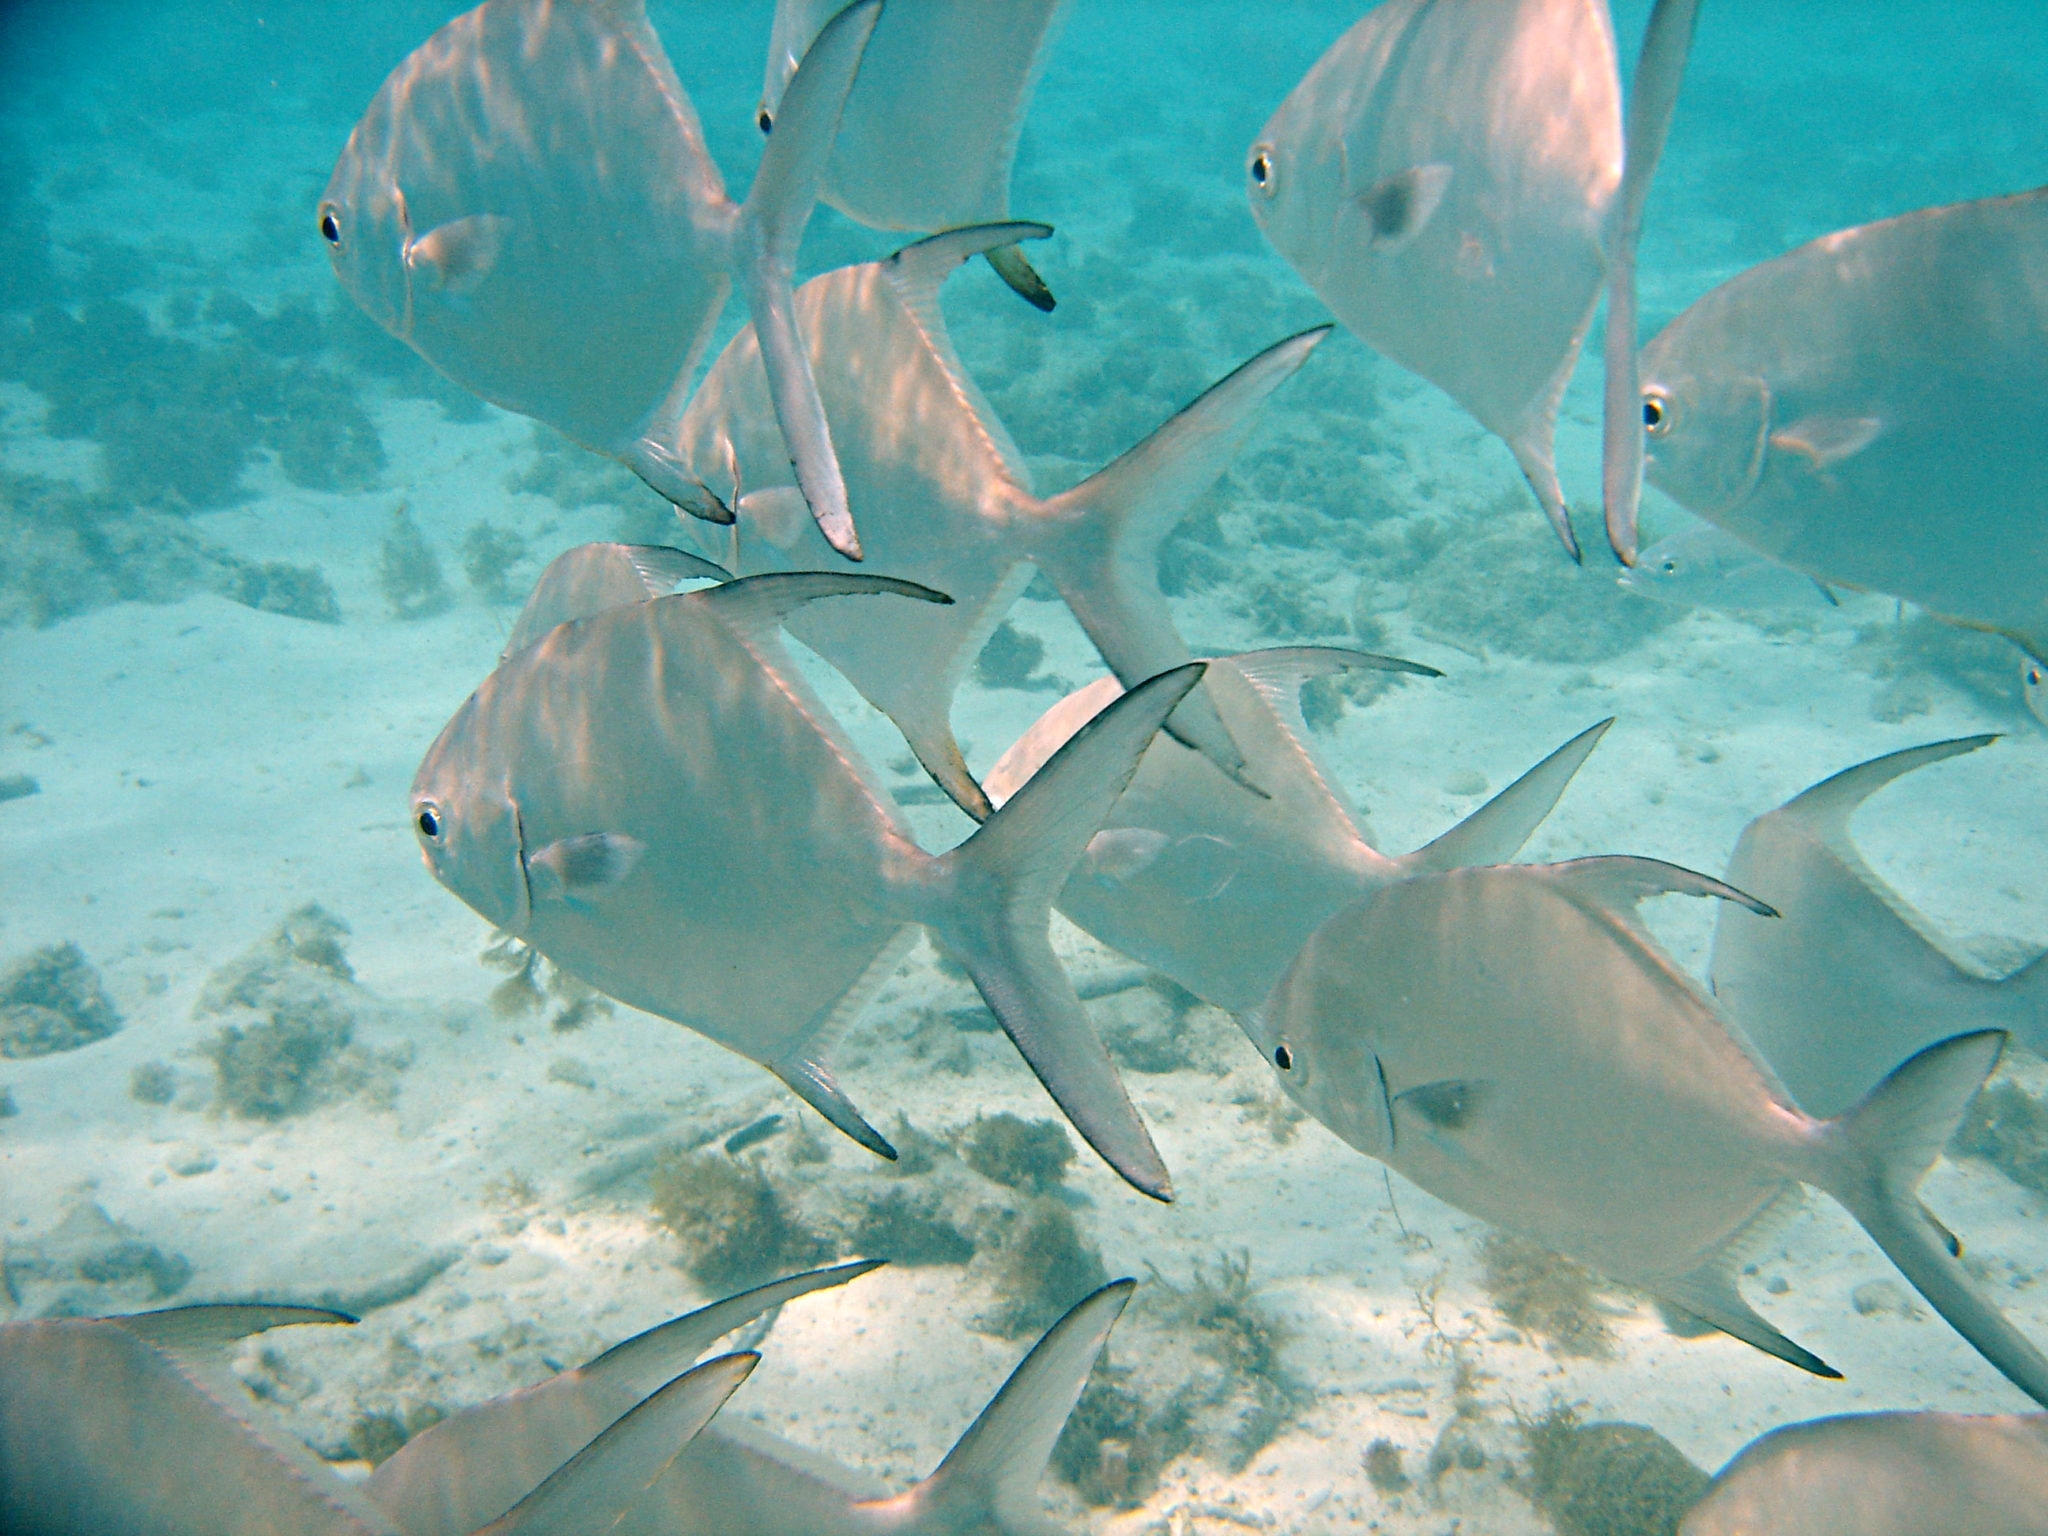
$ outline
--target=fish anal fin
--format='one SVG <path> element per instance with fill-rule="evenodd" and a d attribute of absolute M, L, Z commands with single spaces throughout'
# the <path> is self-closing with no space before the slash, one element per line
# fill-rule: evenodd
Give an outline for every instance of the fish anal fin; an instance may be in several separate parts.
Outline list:
<path fill-rule="evenodd" d="M 775 629 L 794 610 L 811 601 L 836 596 L 892 595 L 949 605 L 951 597 L 914 583 L 892 578 L 851 573 L 806 571 L 773 573 L 736 579 L 715 587 L 660 601 L 698 601 L 712 608 L 724 622 L 751 643 Z"/>
<path fill-rule="evenodd" d="M 1439 873 L 1460 867 L 1505 863 L 1512 859 L 1554 807 L 1567 786 L 1614 721 L 1610 717 L 1573 737 L 1462 821 L 1420 849 L 1397 860 L 1404 874 Z"/>
<path fill-rule="evenodd" d="M 1884 424 L 1880 418 L 1860 416 L 1856 417 L 1818 417 L 1804 418 L 1771 432 L 1768 441 L 1772 448 L 1804 458 L 1815 472 L 1822 473 L 1867 448 L 1882 434 Z"/>
<path fill-rule="evenodd" d="M 1078 1303 L 1043 1336 L 933 1473 L 906 1493 L 872 1504 L 887 1529 L 1037 1531 L 1043 1524 L 1036 1497 L 1036 1488 L 1110 1332 L 1136 1285 L 1131 1279 L 1114 1281 Z"/>
<path fill-rule="evenodd" d="M 989 265 L 1015 293 L 1040 311 L 1050 313 L 1056 308 L 1056 299 L 1049 287 L 1018 246 L 1011 244 L 990 248 L 983 253 Z"/>
<path fill-rule="evenodd" d="M 892 1145 L 867 1122 L 822 1064 L 811 1058 L 772 1064 L 770 1070 L 795 1094 L 832 1124 L 868 1150 L 890 1161 L 896 1160 L 897 1154 Z"/>
<path fill-rule="evenodd" d="M 1453 178 L 1453 168 L 1448 163 L 1432 162 L 1409 167 L 1384 178 L 1353 198 L 1368 227 L 1368 244 L 1376 254 L 1395 254 L 1422 233 L 1438 210 Z"/>
<path fill-rule="evenodd" d="M 641 436 L 616 456 L 659 496 L 693 518 L 720 525 L 730 525 L 736 520 L 732 509 L 669 447 L 653 436 Z"/>
<path fill-rule="evenodd" d="M 1707 1324 L 1814 1375 L 1829 1379 L 1841 1379 L 1841 1373 L 1775 1329 L 1748 1305 L 1735 1285 L 1728 1256 L 1723 1252 L 1688 1275 L 1659 1281 L 1646 1287 Z"/>
<path fill-rule="evenodd" d="M 803 1055 L 768 1064 L 770 1070 L 794 1092 L 841 1131 L 875 1154 L 893 1161 L 897 1155 L 890 1143 L 870 1126 L 839 1087 L 820 1059 L 839 1034 L 862 1012 L 899 968 L 918 937 L 917 927 L 905 923 L 875 953 L 854 983 L 802 1032 Z"/>

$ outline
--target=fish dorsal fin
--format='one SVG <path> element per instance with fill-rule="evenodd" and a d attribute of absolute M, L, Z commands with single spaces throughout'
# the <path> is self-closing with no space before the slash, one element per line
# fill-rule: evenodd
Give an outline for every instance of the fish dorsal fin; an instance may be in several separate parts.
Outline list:
<path fill-rule="evenodd" d="M 1982 734 L 1932 743 L 1887 754 L 1838 772 L 1799 794 L 1768 815 L 1797 822 L 1912 931 L 1940 955 L 1974 976 L 1977 970 L 1956 960 L 1948 943 L 1932 927 L 1925 917 L 1867 865 L 1849 832 L 1849 821 L 1864 800 L 1901 776 L 1932 763 L 1973 752 L 1999 739 L 1996 734 Z"/>
<path fill-rule="evenodd" d="M 929 1518 L 929 1529 L 1027 1531 L 1039 1527 L 1036 1489 L 1063 1428 L 1113 1327 L 1137 1283 L 1124 1278 L 1101 1288 L 1075 1306 L 1041 1338 L 930 1477 L 896 1500 L 880 1501 Z"/>
<path fill-rule="evenodd" d="M 1641 900 L 1667 893 L 1729 900 L 1762 917 L 1776 917 L 1780 914 L 1766 904 L 1713 877 L 1660 860 L 1624 855 L 1606 855 L 1578 859 L 1542 867 L 1549 875 L 1639 930 L 1636 909 Z"/>
<path fill-rule="evenodd" d="M 369 1497 L 411 1536 L 463 1536 L 508 1511 L 605 1429 L 691 1365 L 716 1340 L 793 1298 L 855 1279 L 878 1265 L 870 1260 L 813 1271 L 760 1286 L 640 1333 L 580 1367 L 465 1409 L 417 1434 L 373 1472 L 364 1486 Z"/>
<path fill-rule="evenodd" d="M 1028 494 L 1031 480 L 1021 451 L 956 352 L 940 305 L 940 293 L 947 278 L 973 256 L 1001 249 L 1015 250 L 1014 241 L 1048 238 L 1053 232 L 1051 226 L 1028 222 L 1006 222 L 953 229 L 904 247 L 878 265 L 949 382 L 965 413 L 974 421 L 1015 486 Z"/>
<path fill-rule="evenodd" d="M 1823 416 L 1804 418 L 1772 431 L 1768 440 L 1771 447 L 1806 459 L 1814 472 L 1822 473 L 1869 447 L 1883 432 L 1884 424 L 1881 419 L 1867 416 Z"/>
<path fill-rule="evenodd" d="M 1751 1308 L 1741 1295 L 1733 1279 L 1731 1254 L 1725 1248 L 1688 1275 L 1656 1282 L 1646 1287 L 1706 1323 L 1781 1360 L 1825 1379 L 1841 1379 L 1841 1373 L 1778 1331 Z"/>
<path fill-rule="evenodd" d="M 1077 485 L 1043 502 L 1032 533 L 1032 552 L 1108 665 L 1127 687 L 1191 659 L 1156 577 L 1162 541 L 1197 498 L 1221 476 L 1251 431 L 1260 407 L 1297 370 L 1332 328 L 1326 324 L 1295 335 L 1264 350 L 1216 383 L 1136 446 Z M 1249 788 L 1244 758 L 1204 691 L 1196 690 L 1168 724 L 1170 734 Z"/>
<path fill-rule="evenodd" d="M 788 448 L 795 476 L 820 530 L 833 548 L 850 559 L 861 559 L 861 547 L 847 501 L 847 493 L 795 310 L 791 281 L 798 247 L 822 182 L 842 110 L 870 36 L 881 13 L 881 0 L 856 0 L 828 21 L 812 42 L 782 98 L 779 114 L 739 217 L 733 246 L 776 418 Z"/>
<path fill-rule="evenodd" d="M 1516 855 L 1552 809 L 1587 757 L 1614 722 L 1611 717 L 1576 735 L 1462 821 L 1422 848 L 1397 860 L 1404 875 L 1444 872 L 1455 868 L 1506 863 Z"/>
<path fill-rule="evenodd" d="M 556 557 L 544 570 L 524 604 L 501 653 L 501 659 L 526 649 L 557 626 L 637 601 L 670 594 L 682 580 L 701 577 L 724 581 L 732 578 L 724 568 L 678 549 L 600 541 L 579 545 Z"/>
<path fill-rule="evenodd" d="M 1366 845 L 1362 819 L 1353 803 L 1332 778 L 1312 746 L 1301 707 L 1301 690 L 1308 682 L 1348 671 L 1378 671 L 1441 678 L 1439 670 L 1406 660 L 1338 647 L 1279 647 L 1223 658 L 1223 663 L 1241 675 L 1270 710 L 1300 766 L 1320 794 L 1301 797 L 1308 809 L 1337 837 Z M 1275 792 L 1290 800 L 1296 798 L 1281 785 Z"/>
<path fill-rule="evenodd" d="M 351 1325 L 359 1320 L 346 1313 L 323 1308 L 264 1304 L 215 1304 L 180 1307 L 109 1319 L 148 1344 L 178 1358 L 214 1363 L 228 1346 L 245 1337 L 279 1327 L 308 1324 Z"/>
<path fill-rule="evenodd" d="M 477 1536 L 537 1536 L 541 1533 L 609 1532 L 675 1460 L 685 1445 L 706 1425 L 757 1364 L 760 1356 L 743 1352 L 710 1361 L 662 1387 L 596 1437 L 503 1516 L 482 1529 Z"/>
<path fill-rule="evenodd" d="M 950 596 L 902 579 L 853 573 L 800 571 L 771 573 L 742 578 L 688 596 L 712 609 L 729 628 L 750 644 L 773 638 L 788 615 L 802 605 L 819 599 L 838 596 L 894 595 L 937 604 L 951 604 Z"/>

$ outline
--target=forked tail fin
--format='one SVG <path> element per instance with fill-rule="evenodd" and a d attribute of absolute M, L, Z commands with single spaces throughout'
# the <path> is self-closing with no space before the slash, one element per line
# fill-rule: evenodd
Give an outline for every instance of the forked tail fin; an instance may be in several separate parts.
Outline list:
<path fill-rule="evenodd" d="M 932 1475 L 898 1498 L 875 1502 L 903 1518 L 903 1528 L 955 1531 L 995 1531 L 1007 1536 L 1037 1536 L 1049 1527 L 1034 1496 L 1053 1449 L 1110 1332 L 1136 1285 L 1131 1279 L 1111 1282 L 1076 1305 L 1044 1335 Z"/>
<path fill-rule="evenodd" d="M 803 494 L 826 541 L 851 560 L 862 557 L 843 480 L 795 312 L 792 282 L 796 251 L 820 187 L 845 100 L 882 7 L 882 0 L 857 0 L 829 21 L 812 43 L 787 90 L 752 187 L 741 210 L 735 237 L 738 266 L 776 413 Z"/>
<path fill-rule="evenodd" d="M 1221 475 L 1243 444 L 1264 401 L 1299 368 L 1332 327 L 1321 326 L 1276 343 L 1215 384 L 1144 440 L 1083 482 L 1044 502 L 1046 513 L 1031 550 L 1115 675 L 1127 686 L 1191 659 L 1157 583 L 1157 561 L 1163 541 L 1194 500 Z M 1183 704 L 1167 727 L 1171 735 L 1244 782 L 1244 759 L 1210 701 L 1199 691 Z"/>
<path fill-rule="evenodd" d="M 1988 1030 L 1956 1036 L 1923 1049 L 1895 1070 L 1855 1110 L 1821 1125 L 1822 1169 L 1809 1179 L 1832 1194 L 1860 1223 L 1921 1295 L 1992 1365 L 2036 1402 L 2048 1407 L 2048 1359 L 1982 1294 L 1952 1250 L 1950 1235 L 1921 1208 L 1915 1190 L 1937 1154 L 1946 1145 L 1976 1092 L 1996 1065 L 2007 1036 Z"/>
<path fill-rule="evenodd" d="M 1204 667 L 1192 663 L 1142 683 L 1088 722 L 965 843 L 932 861 L 929 906 L 920 915 L 961 961 L 1005 1031 L 1079 1133 L 1135 1188 L 1160 1200 L 1171 1199 L 1169 1174 L 1051 947 L 1048 932 L 1051 904 L 1126 785 L 1157 729 L 1200 679 Z"/>

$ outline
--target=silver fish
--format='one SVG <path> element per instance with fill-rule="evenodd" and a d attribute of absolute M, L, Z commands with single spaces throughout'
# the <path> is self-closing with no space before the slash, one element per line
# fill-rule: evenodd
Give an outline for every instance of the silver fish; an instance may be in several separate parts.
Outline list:
<path fill-rule="evenodd" d="M 431 872 L 485 918 L 610 997 L 690 1027 L 764 1066 L 841 1130 L 885 1157 L 895 1154 L 840 1090 L 820 1060 L 821 1036 L 855 1014 L 898 964 L 919 923 L 933 930 L 963 962 L 1013 1041 L 1079 1130 L 1127 1180 L 1148 1194 L 1169 1199 L 1169 1177 L 1051 950 L 1044 926 L 1059 883 L 1122 789 L 1151 733 L 1200 677 L 1199 664 L 1153 679 L 965 844 L 939 857 L 922 852 L 888 793 L 802 678 L 778 638 L 783 616 L 820 597 L 869 593 L 945 601 L 910 582 L 827 573 L 769 575 L 611 608 L 562 624 L 505 660 L 449 722 L 421 765 L 412 790 L 412 818 Z"/>
<path fill-rule="evenodd" d="M 952 700 L 960 675 L 1038 567 L 1050 578 L 1116 674 L 1132 684 L 1190 659 L 1156 579 L 1157 546 L 1192 501 L 1220 475 L 1250 431 L 1258 408 L 1305 360 L 1329 327 L 1286 339 L 1247 362 L 1106 468 L 1057 496 L 1036 496 L 1023 458 L 953 350 L 938 302 L 943 280 L 978 250 L 1047 233 L 1042 225 L 1010 224 L 956 231 L 919 242 L 884 261 L 838 269 L 804 284 L 796 308 L 874 566 L 950 594 L 954 607 L 892 605 L 894 612 L 826 605 L 791 616 L 791 632 L 836 665 L 864 696 L 893 719 L 933 778 L 972 816 L 986 817 L 990 805 L 964 762 L 950 725 Z M 739 520 L 728 539 L 699 530 L 705 548 L 742 575 L 781 569 L 829 569 L 835 558 L 803 517 L 770 412 L 756 335 L 743 329 L 712 364 L 682 423 L 677 457 L 728 498 Z M 1168 728 L 1229 772 L 1242 774 L 1242 757 L 1205 697 L 1197 693 L 1176 713 Z"/>
<path fill-rule="evenodd" d="M 1373 888 L 1420 873 L 1511 858 L 1545 817 L 1611 721 L 1582 733 L 1450 831 L 1415 852 L 1392 858 L 1373 847 L 1369 830 L 1316 753 L 1301 718 L 1298 691 L 1307 680 L 1352 668 L 1435 676 L 1434 670 L 1391 658 L 1323 648 L 1287 648 L 1211 660 L 1206 678 L 1211 696 L 1267 796 L 1257 797 L 1226 781 L 1199 755 L 1164 736 L 1147 748 L 1136 775 L 1060 893 L 1059 909 L 1103 942 L 1161 972 L 1206 1001 L 1235 1014 L 1254 1010 L 1265 1000 L 1304 941 L 1324 920 Z M 1057 703 L 998 761 L 985 786 L 1000 805 L 1073 734 L 1120 693 L 1116 680 L 1106 677 Z"/>
<path fill-rule="evenodd" d="M 1354 335 L 1445 390 L 1507 444 L 1568 550 L 1578 553 L 1556 474 L 1553 441 L 1557 406 L 1581 347 L 1605 275 L 1606 224 L 1622 170 L 1619 88 L 1611 23 L 1602 0 L 1387 0 L 1340 37 L 1282 103 L 1248 154 L 1248 190 L 1253 214 L 1271 242 Z"/>
<path fill-rule="evenodd" d="M 248 1389 L 226 1368 L 227 1347 L 242 1337 L 285 1325 L 353 1322 L 346 1315 L 293 1306 L 226 1305 L 190 1307 L 120 1318 L 51 1320 L 0 1325 L 0 1529 L 29 1536 L 105 1536 L 112 1532 L 147 1532 L 154 1536 L 401 1536 L 377 1503 L 262 1418 Z M 646 1382 L 630 1408 L 583 1433 L 566 1433 L 548 1470 L 475 1524 L 453 1528 L 505 1536 L 602 1530 L 632 1507 L 745 1378 L 758 1356 L 739 1353 Z M 500 1449 L 482 1439 L 465 1471 L 485 1471 Z M 441 1426 L 457 1438 L 465 1414 Z"/>
<path fill-rule="evenodd" d="M 1728 881 L 1768 902 L 1783 916 L 1767 922 L 1732 906 L 1721 909 L 1710 970 L 1716 996 L 1797 1102 L 1812 1115 L 1831 1116 L 1851 1110 L 1900 1062 L 1936 1040 L 1974 1029 L 2001 1029 L 2038 1054 L 2048 1054 L 2048 956 L 2004 978 L 1992 978 L 1956 955 L 1928 921 L 1864 862 L 1849 835 L 1849 818 L 1867 797 L 1913 769 L 1979 749 L 1998 738 L 1982 734 L 1894 752 L 1840 772 L 1745 826 L 1728 866 Z"/>
<path fill-rule="evenodd" d="M 1726 531 L 1705 523 L 1678 531 L 1639 552 L 1633 565 L 1619 573 L 1617 584 L 1636 595 L 1680 607 L 1702 607 L 1734 611 L 1776 611 L 1820 608 L 1839 605 L 1817 581 L 1763 556 Z"/>
<path fill-rule="evenodd" d="M 928 233 L 1009 219 L 1010 178 L 1021 128 L 1045 55 L 1064 18 L 1067 0 L 889 0 L 843 112 L 819 196 L 849 217 L 872 228 Z M 835 0 L 778 0 L 756 123 L 764 134 L 778 129 L 784 96 L 805 51 L 836 9 Z M 1016 292 L 1043 310 L 1055 307 L 1052 295 L 1016 245 L 1007 243 L 983 253 Z"/>
<path fill-rule="evenodd" d="M 2048 396 L 2048 190 L 1924 210 L 1832 234 L 1739 275 L 1696 302 L 1647 345 L 1641 359 L 1648 479 L 1689 509 L 1772 557 L 1829 584 L 1885 592 L 1962 625 L 2006 634 L 2037 660 L 2048 659 L 2048 434 L 2041 425 Z"/>
<path fill-rule="evenodd" d="M 1768 912 L 1759 901 L 1708 877 L 1642 858 L 1592 858 L 1559 865 L 1466 869 L 1391 884 L 1331 918 L 1312 936 L 1262 1010 L 1244 1021 L 1294 1099 L 1340 1136 L 1449 1203 L 1667 1300 L 1762 1350 L 1819 1375 L 1838 1374 L 1755 1314 L 1733 1278 L 1746 1232 L 1804 1182 L 1827 1191 L 1856 1219 L 1922 1294 L 1984 1357 L 2037 1402 L 2048 1403 L 2048 1360 L 1980 1294 L 1914 1191 L 1998 1058 L 2005 1036 L 1991 1030 L 1955 1037 L 1921 1051 L 1846 1115 L 1819 1121 L 1793 1107 L 1704 995 L 1650 939 L 1634 909 L 1642 897 L 1669 892 L 1719 897 Z"/>
<path fill-rule="evenodd" d="M 1125 1279 L 1104 1287 L 1072 1308 L 1029 1354 L 933 1474 L 893 1496 L 864 1474 L 798 1448 L 741 1419 L 725 1419 L 703 1432 L 614 1529 L 621 1536 L 863 1536 L 886 1530 L 909 1536 L 1042 1536 L 1051 1529 L 1035 1493 L 1055 1441 L 1134 1285 Z M 599 1432 L 641 1397 L 648 1383 L 685 1366 L 714 1337 L 805 1291 L 844 1282 L 876 1266 L 855 1264 L 797 1277 L 738 1296 L 628 1341 L 588 1365 L 462 1414 L 417 1436 L 373 1474 L 364 1490 L 410 1536 L 460 1536 L 522 1496 L 578 1443 Z"/>
<path fill-rule="evenodd" d="M 1887 1412 L 1827 1417 L 1774 1429 L 1743 1448 L 1718 1475 L 1708 1491 L 1679 1522 L 1679 1536 L 2048 1536 L 2048 1415 L 1969 1415 L 1929 1412 Z"/>
<path fill-rule="evenodd" d="M 549 423 L 584 445 L 616 457 L 677 505 L 707 517 L 720 512 L 665 454 L 694 371 L 736 277 L 768 344 L 774 406 L 808 504 L 835 550 L 857 559 L 860 550 L 828 431 L 791 313 L 791 270 L 842 105 L 880 10 L 880 0 L 857 0 L 819 32 L 744 204 L 729 199 L 693 108 L 645 14 L 643 0 L 491 0 L 445 26 L 393 71 L 352 133 L 319 204 L 319 225 L 341 284 L 374 319 L 459 383 L 494 403 Z"/>

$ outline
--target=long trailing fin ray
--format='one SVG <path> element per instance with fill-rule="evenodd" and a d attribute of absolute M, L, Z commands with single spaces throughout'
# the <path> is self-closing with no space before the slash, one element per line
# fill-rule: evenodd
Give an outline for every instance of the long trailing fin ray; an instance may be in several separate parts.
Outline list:
<path fill-rule="evenodd" d="M 661 1475 L 746 1378 L 760 1356 L 744 1352 L 710 1361 L 664 1386 L 610 1426 L 500 1518 L 485 1526 L 478 1536 L 597 1536 L 610 1531 Z"/>
<path fill-rule="evenodd" d="M 1409 874 L 1437 873 L 1460 867 L 1506 863 L 1516 855 L 1558 802 L 1567 786 L 1614 721 L 1610 717 L 1573 737 L 1462 821 L 1425 846 L 1395 861 Z"/>
<path fill-rule="evenodd" d="M 1047 933 L 1052 900 L 1129 781 L 1152 735 L 1203 674 L 1201 664 L 1190 664 L 1138 685 L 1082 728 L 966 842 L 933 862 L 937 901 L 927 920 L 960 959 L 1006 1032 L 1080 1134 L 1135 1188 L 1160 1200 L 1170 1199 L 1170 1177 L 1053 951 Z"/>
<path fill-rule="evenodd" d="M 278 1327 L 306 1325 L 350 1325 L 359 1321 L 348 1313 L 317 1307 L 263 1304 L 206 1304 L 166 1309 L 108 1319 L 158 1349 L 179 1358 L 213 1363 L 219 1352 L 243 1338 Z"/>
<path fill-rule="evenodd" d="M 901 1502 L 921 1512 L 932 1511 L 948 1529 L 980 1529 L 991 1519 L 1000 1531 L 1029 1527 L 1037 1486 L 1109 1334 L 1136 1286 L 1127 1278 L 1106 1285 L 1071 1308 L 1038 1342 L 930 1476 L 902 1497 Z"/>
<path fill-rule="evenodd" d="M 825 1065 L 813 1057 L 806 1056 L 772 1064 L 769 1069 L 789 1089 L 836 1128 L 866 1149 L 889 1161 L 896 1161 L 896 1150 L 860 1113 Z"/>
<path fill-rule="evenodd" d="M 879 1266 L 878 1261 L 858 1261 L 807 1272 L 759 1286 L 642 1332 L 582 1366 L 461 1411 L 420 1432 L 374 1470 L 365 1484 L 366 1495 L 413 1536 L 465 1536 L 510 1509 L 604 1430 L 661 1387 L 684 1373 L 716 1340 L 797 1297 L 852 1281 Z"/>
<path fill-rule="evenodd" d="M 982 253 L 990 266 L 1010 288 L 1028 303 L 1043 312 L 1050 313 L 1056 308 L 1056 299 L 1049 286 L 1017 245 L 1012 244 L 989 248 Z"/>
<path fill-rule="evenodd" d="M 837 552 L 857 561 L 862 554 L 829 427 L 796 317 L 792 283 L 796 251 L 820 187 L 841 112 L 881 8 L 881 0 L 857 0 L 827 23 L 812 43 L 782 99 L 780 113 L 737 223 L 736 248 L 742 281 L 774 407 L 799 485 L 823 535 Z"/>
<path fill-rule="evenodd" d="M 1733 1282 L 1725 1255 L 1717 1255 L 1707 1264 L 1685 1276 L 1659 1282 L 1652 1289 L 1688 1312 L 1721 1331 L 1812 1374 L 1829 1379 L 1840 1379 L 1842 1373 L 1774 1328 L 1748 1305 Z"/>
<path fill-rule="evenodd" d="M 1144 440 L 1081 483 L 1045 501 L 1033 537 L 1033 553 L 1111 669 L 1128 686 L 1188 661 L 1190 653 L 1157 582 L 1161 543 L 1195 499 L 1223 473 L 1251 431 L 1259 408 L 1331 331 L 1326 324 L 1285 339 L 1261 352 L 1215 384 Z M 1200 691 L 1183 703 L 1167 730 L 1245 784 L 1245 760 L 1210 700 Z"/>
<path fill-rule="evenodd" d="M 1648 191 L 1666 141 L 1696 27 L 1698 0 L 1656 0 L 1645 33 L 1626 116 L 1622 180 L 1614 204 L 1609 256 L 1608 308 L 1603 347 L 1604 358 L 1602 483 L 1604 518 L 1610 547 L 1622 565 L 1634 565 L 1638 549 L 1638 514 L 1644 459 L 1642 408 L 1638 365 L 1636 257 Z"/>
<path fill-rule="evenodd" d="M 1665 861 L 1626 855 L 1604 855 L 1577 859 L 1547 866 L 1551 875 L 1582 891 L 1603 906 L 1631 919 L 1637 903 L 1648 897 L 1671 894 L 1713 898 L 1732 902 L 1762 917 L 1777 917 L 1777 912 L 1767 904 L 1715 878 Z"/>
<path fill-rule="evenodd" d="M 1990 733 L 1940 741 L 1887 754 L 1833 774 L 1786 802 L 1776 814 L 1796 816 L 1815 829 L 1838 853 L 1843 851 L 1850 817 L 1865 799 L 1903 775 L 1929 764 L 1973 752 L 2000 739 L 1996 733 Z"/>
<path fill-rule="evenodd" d="M 1957 1036 L 1924 1048 L 1897 1068 L 1852 1111 L 1824 1124 L 1818 1143 L 1818 1167 L 1808 1178 L 1835 1197 L 1860 1223 L 1911 1284 L 1982 1357 L 2036 1403 L 2048 1408 L 2048 1356 L 2016 1329 L 1978 1287 L 1950 1249 L 1948 1231 L 1923 1213 L 1916 1190 L 1931 1163 L 1950 1139 L 1979 1088 L 1997 1064 L 2007 1036 L 2000 1030 L 1983 1030 Z"/>

